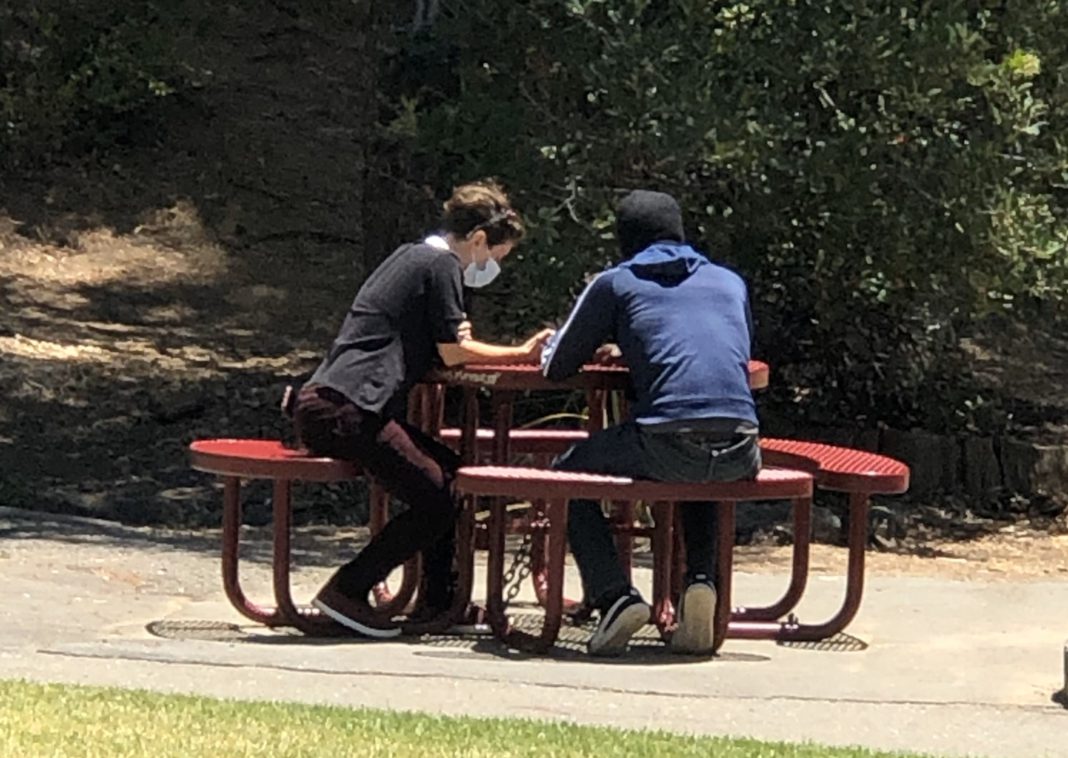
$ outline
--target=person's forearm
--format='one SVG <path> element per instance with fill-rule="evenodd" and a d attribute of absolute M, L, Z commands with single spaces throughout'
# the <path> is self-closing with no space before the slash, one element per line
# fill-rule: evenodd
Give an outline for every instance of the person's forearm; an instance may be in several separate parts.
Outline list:
<path fill-rule="evenodd" d="M 438 345 L 439 352 L 446 366 L 453 366 L 467 363 L 484 364 L 505 364 L 519 362 L 525 358 L 525 349 L 521 346 L 508 346 L 489 344 L 472 339 L 468 339 L 458 344 L 452 344 L 446 343 Z"/>

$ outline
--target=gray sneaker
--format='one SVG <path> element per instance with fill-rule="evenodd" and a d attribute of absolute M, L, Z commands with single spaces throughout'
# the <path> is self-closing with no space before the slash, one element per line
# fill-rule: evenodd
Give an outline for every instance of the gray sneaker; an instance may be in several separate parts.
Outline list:
<path fill-rule="evenodd" d="M 686 588 L 680 601 L 677 627 L 670 641 L 670 650 L 675 653 L 696 655 L 713 653 L 715 645 L 715 616 L 717 597 L 714 585 L 703 575 L 698 575 Z"/>
<path fill-rule="evenodd" d="M 588 653 L 597 656 L 617 656 L 625 652 L 629 639 L 643 626 L 650 621 L 651 608 L 634 589 L 620 597 L 602 614 L 597 628 L 588 643 Z"/>

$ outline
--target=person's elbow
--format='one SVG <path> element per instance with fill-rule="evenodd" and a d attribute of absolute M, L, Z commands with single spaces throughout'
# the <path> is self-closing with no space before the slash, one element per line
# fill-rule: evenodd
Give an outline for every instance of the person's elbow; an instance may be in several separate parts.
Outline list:
<path fill-rule="evenodd" d="M 469 358 L 468 352 L 460 344 L 454 343 L 439 343 L 437 347 L 442 361 L 446 367 L 453 367 L 468 362 Z"/>
<path fill-rule="evenodd" d="M 577 367 L 570 367 L 556 355 L 551 355 L 542 363 L 542 373 L 544 377 L 550 381 L 558 382 L 568 378 L 577 371 Z"/>

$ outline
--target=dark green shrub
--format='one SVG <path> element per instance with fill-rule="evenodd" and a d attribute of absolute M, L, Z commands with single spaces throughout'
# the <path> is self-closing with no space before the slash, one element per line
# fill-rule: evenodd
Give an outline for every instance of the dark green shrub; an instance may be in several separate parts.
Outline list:
<path fill-rule="evenodd" d="M 107 146 L 126 137 L 160 99 L 174 94 L 184 79 L 172 48 L 174 31 L 169 24 L 167 6 L 131 0 L 66 2 L 47 0 L 43 2 L 17 2 L 0 8 L 0 159 L 13 164 L 45 160 L 77 141 L 83 146 Z"/>
<path fill-rule="evenodd" d="M 694 239 L 713 256 L 739 268 L 750 279 L 759 326 L 759 354 L 774 363 L 777 388 L 771 399 L 815 420 L 848 419 L 941 427 L 969 423 L 973 390 L 956 366 L 958 336 L 975 317 L 993 311 L 1022 310 L 1039 301 L 1060 310 L 1068 279 L 1068 150 L 1064 142 L 1068 117 L 1068 12 L 1055 0 L 1003 3 L 950 0 L 892 5 L 866 1 L 709 3 L 701 0 L 536 0 L 522 4 L 467 0 L 445 7 L 434 28 L 399 44 L 392 71 L 391 137 L 408 151 L 420 182 L 436 187 L 481 174 L 498 174 L 512 186 L 535 229 L 490 314 L 501 332 L 525 331 L 535 321 L 561 315 L 584 274 L 613 259 L 612 206 L 620 190 L 640 185 L 670 190 L 683 199 Z"/>

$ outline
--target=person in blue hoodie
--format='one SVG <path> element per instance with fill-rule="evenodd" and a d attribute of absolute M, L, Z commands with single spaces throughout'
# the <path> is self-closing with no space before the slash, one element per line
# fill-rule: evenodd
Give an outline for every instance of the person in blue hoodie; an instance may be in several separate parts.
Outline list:
<path fill-rule="evenodd" d="M 606 354 L 605 345 L 616 345 L 630 371 L 633 393 L 630 419 L 578 443 L 553 463 L 558 470 L 620 475 L 663 481 L 731 481 L 756 477 L 761 465 L 757 417 L 748 377 L 752 327 L 746 283 L 736 273 L 713 263 L 684 241 L 681 209 L 672 195 L 637 189 L 626 196 L 617 207 L 617 230 L 623 261 L 593 278 L 579 298 L 566 321 L 542 352 L 542 371 L 555 382 L 571 376 L 594 357 Z M 620 566 L 608 523 L 596 501 L 574 500 L 569 505 L 568 537 L 581 576 L 587 603 L 599 612 L 599 624 L 587 647 L 592 655 L 618 655 L 625 651 L 629 640 L 650 618 L 650 608 Z M 671 649 L 686 654 L 708 654 L 714 647 L 716 508 L 696 503 L 681 507 L 688 570 Z"/>

